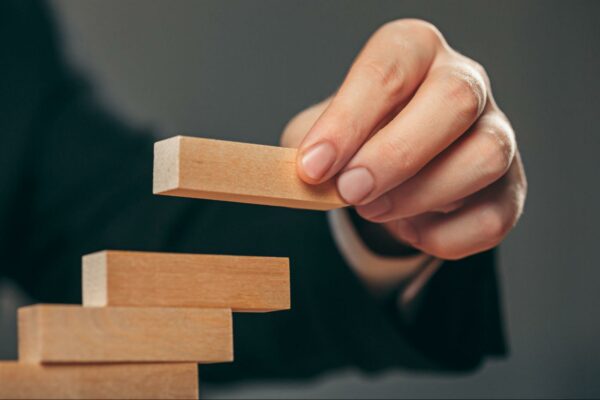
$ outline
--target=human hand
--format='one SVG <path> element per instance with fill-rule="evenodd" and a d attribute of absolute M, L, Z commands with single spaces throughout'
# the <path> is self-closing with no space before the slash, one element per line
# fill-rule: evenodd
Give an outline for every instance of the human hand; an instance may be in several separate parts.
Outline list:
<path fill-rule="evenodd" d="M 489 249 L 499 244 L 517 222 L 522 212 L 527 190 L 526 180 L 511 124 L 494 101 L 486 72 L 479 64 L 453 50 L 434 26 L 424 21 L 407 19 L 388 23 L 375 32 L 356 59 L 339 90 L 330 98 L 300 113 L 290 121 L 282 136 L 282 146 L 298 147 L 298 174 L 306 183 L 315 184 L 336 178 L 339 193 L 364 219 L 383 224 L 395 238 L 427 253 L 445 259 L 458 259 Z"/>

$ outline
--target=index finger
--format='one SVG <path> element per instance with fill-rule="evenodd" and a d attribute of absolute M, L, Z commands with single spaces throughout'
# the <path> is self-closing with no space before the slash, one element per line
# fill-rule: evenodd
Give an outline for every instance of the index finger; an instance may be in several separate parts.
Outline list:
<path fill-rule="evenodd" d="M 298 174 L 307 183 L 320 183 L 329 179 L 341 170 L 361 146 L 387 116 L 393 112 L 411 96 L 425 76 L 435 57 L 436 50 L 443 40 L 435 28 L 423 21 L 409 20 L 402 20 L 384 25 L 368 42 L 357 58 L 340 88 L 325 111 L 314 124 L 301 144 L 298 154 Z"/>

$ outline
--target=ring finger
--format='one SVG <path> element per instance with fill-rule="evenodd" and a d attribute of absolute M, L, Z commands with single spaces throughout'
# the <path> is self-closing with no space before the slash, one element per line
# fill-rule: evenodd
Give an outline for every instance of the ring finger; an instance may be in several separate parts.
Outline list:
<path fill-rule="evenodd" d="M 357 212 L 363 217 L 375 222 L 383 222 L 418 215 L 429 211 L 442 210 L 447 206 L 476 192 L 494 182 L 505 174 L 513 159 L 516 145 L 513 131 L 509 123 L 501 113 L 490 111 L 483 115 L 469 131 L 425 167 L 416 175 L 404 183 L 384 194 L 369 204 L 357 207 Z"/>

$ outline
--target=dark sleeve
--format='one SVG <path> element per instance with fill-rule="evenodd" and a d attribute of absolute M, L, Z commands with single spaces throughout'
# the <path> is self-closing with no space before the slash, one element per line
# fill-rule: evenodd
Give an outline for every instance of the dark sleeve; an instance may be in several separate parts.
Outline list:
<path fill-rule="evenodd" d="M 3 256 L 0 273 L 14 280 L 39 302 L 80 302 L 80 256 L 101 249 L 118 249 L 277 256 L 291 257 L 292 311 L 264 314 L 236 314 L 234 328 L 236 361 L 231 364 L 201 367 L 202 379 L 216 381 L 304 378 L 335 368 L 356 367 L 371 373 L 391 368 L 464 371 L 474 368 L 488 355 L 501 353 L 503 348 L 493 254 L 487 253 L 446 265 L 433 279 L 414 323 L 405 327 L 395 309 L 375 300 L 352 273 L 333 243 L 324 213 L 153 196 L 151 192 L 152 139 L 116 120 L 94 102 L 88 87 L 63 64 L 56 49 L 46 10 L 40 3 L 20 0 L 0 4 L 2 62 L 0 98 L 0 133 L 3 146 L 0 150 L 0 244 Z"/>

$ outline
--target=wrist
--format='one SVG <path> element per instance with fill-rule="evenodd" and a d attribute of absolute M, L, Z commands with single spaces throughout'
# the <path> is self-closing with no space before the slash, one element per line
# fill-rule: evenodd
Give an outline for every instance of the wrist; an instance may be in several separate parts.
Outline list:
<path fill-rule="evenodd" d="M 382 232 L 369 225 L 359 223 L 360 233 L 351 216 L 351 211 L 347 209 L 338 209 L 328 212 L 328 219 L 334 239 L 340 252 L 347 263 L 366 284 L 370 288 L 378 292 L 395 287 L 409 279 L 416 274 L 422 264 L 432 257 L 400 243 L 394 239 L 386 232 Z M 370 229 L 374 229 L 376 233 L 372 233 Z"/>

